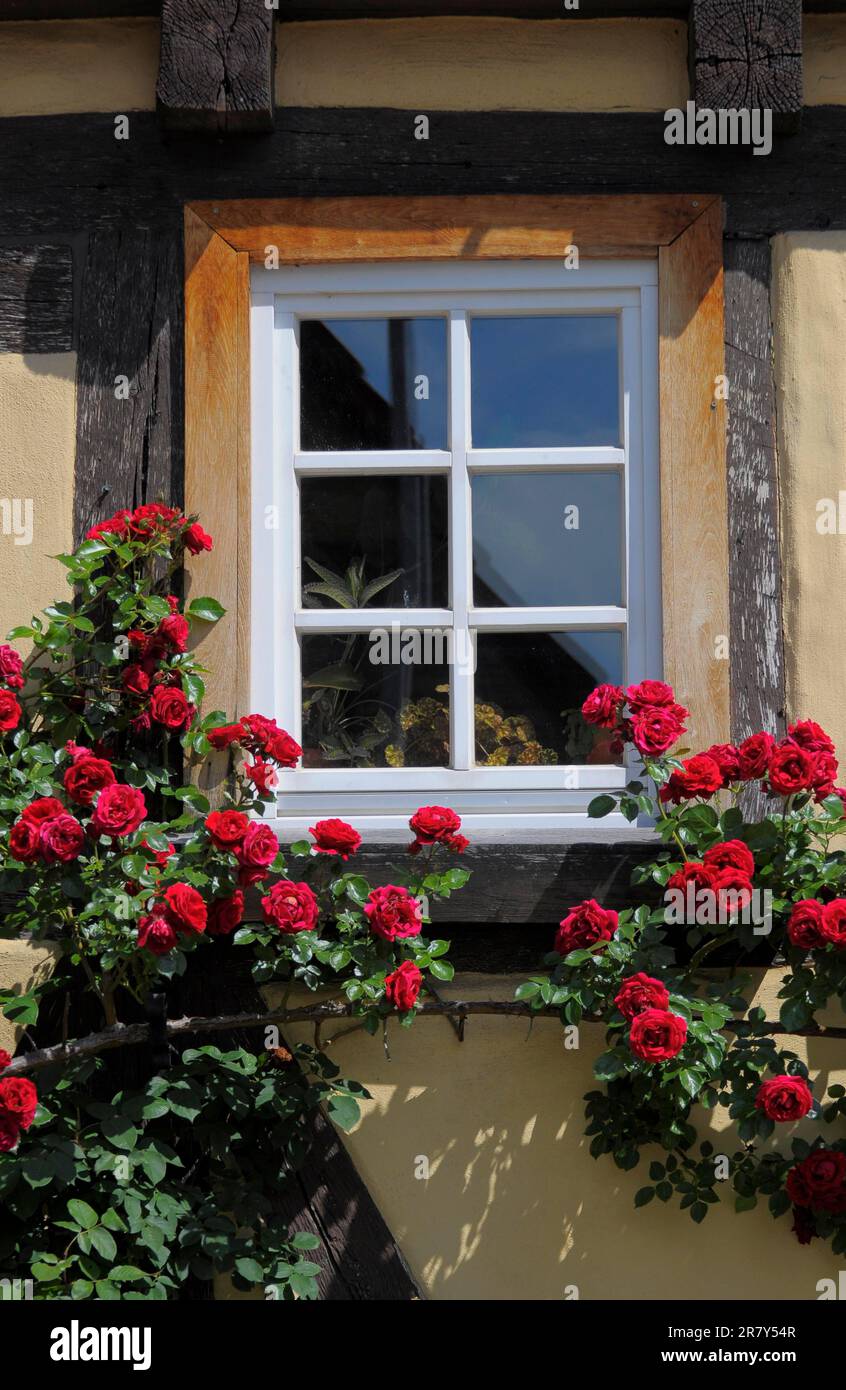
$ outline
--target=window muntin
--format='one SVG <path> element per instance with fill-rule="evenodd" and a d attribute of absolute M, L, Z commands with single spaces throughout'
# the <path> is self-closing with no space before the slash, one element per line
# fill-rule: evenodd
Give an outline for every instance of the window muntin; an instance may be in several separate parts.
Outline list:
<path fill-rule="evenodd" d="M 571 272 L 549 263 L 352 267 L 253 273 L 254 577 L 271 577 L 274 624 L 253 646 L 253 689 L 307 749 L 304 766 L 280 779 L 280 814 L 377 813 L 400 826 L 405 806 L 438 796 L 470 816 L 528 813 L 533 822 L 582 824 L 587 802 L 598 788 L 621 785 L 626 777 L 602 733 L 583 726 L 576 713 L 585 693 L 600 680 L 634 680 L 660 669 L 656 415 L 656 263 L 601 261 Z M 316 753 L 314 712 L 301 683 L 314 677 L 318 652 L 364 651 L 373 629 L 435 636 L 421 668 L 392 660 L 366 671 L 367 682 L 349 698 L 394 710 L 391 735 L 346 757 L 330 746 Z M 399 448 L 372 447 L 387 437 L 357 430 L 354 448 L 342 448 L 313 422 L 304 426 L 303 395 L 317 398 L 303 375 L 302 344 L 314 324 L 329 328 L 348 353 L 359 351 L 357 376 L 382 395 Z M 561 399 L 537 403 L 544 384 L 518 363 L 507 428 L 496 437 L 491 407 L 474 378 L 474 348 L 490 333 L 495 371 L 482 377 L 496 386 L 510 321 L 524 340 L 534 325 L 540 341 L 565 343 L 560 372 L 546 371 L 546 382 L 565 378 Z M 321 580 L 305 557 L 340 575 L 345 545 L 368 551 L 364 585 L 390 574 L 406 556 L 405 572 L 357 607 L 340 606 L 328 593 L 303 588 Z M 420 424 L 408 434 L 409 400 L 397 402 L 397 383 L 422 377 L 446 416 L 443 436 Z M 582 332 L 594 370 L 574 393 L 566 364 Z M 519 443 L 532 420 L 532 391 L 543 427 L 533 443 Z M 390 368 L 391 322 L 404 326 L 392 339 L 402 358 L 399 370 Z M 444 637 L 453 639 L 452 664 L 437 661 Z M 513 708 L 506 702 L 509 662 L 515 672 Z M 490 709 L 497 706 L 505 729 L 492 730 Z M 529 671 L 546 672 L 546 683 L 534 688 Z M 523 542 L 536 516 L 532 554 Z M 302 442 L 330 442 L 329 448 L 302 448 Z"/>

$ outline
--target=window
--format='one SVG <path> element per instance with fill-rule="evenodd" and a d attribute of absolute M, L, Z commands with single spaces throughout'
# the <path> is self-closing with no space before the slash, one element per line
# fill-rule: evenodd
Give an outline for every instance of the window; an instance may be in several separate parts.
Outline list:
<path fill-rule="evenodd" d="M 251 327 L 252 467 L 252 585 L 251 706 L 272 714 L 304 745 L 303 765 L 280 778 L 278 814 L 295 834 L 322 813 L 364 818 L 373 829 L 400 830 L 416 805 L 437 800 L 454 806 L 474 832 L 585 826 L 587 803 L 600 789 L 623 785 L 627 775 L 604 732 L 584 725 L 578 707 L 595 683 L 632 681 L 661 672 L 657 365 L 658 261 L 607 259 L 567 269 L 562 260 L 410 263 L 252 270 Z"/>

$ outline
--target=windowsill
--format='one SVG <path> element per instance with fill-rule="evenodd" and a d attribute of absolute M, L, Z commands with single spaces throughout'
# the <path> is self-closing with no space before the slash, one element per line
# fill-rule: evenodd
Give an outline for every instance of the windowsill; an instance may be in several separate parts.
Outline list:
<path fill-rule="evenodd" d="M 612 814 L 597 822 L 580 815 L 557 817 L 559 824 L 553 824 L 550 815 L 521 815 L 517 825 L 513 816 L 495 814 L 462 816 L 462 831 L 470 840 L 472 846 L 501 845 L 561 846 L 574 844 L 659 843 L 654 827 L 629 823 L 620 814 Z M 365 847 L 376 844 L 407 844 L 412 837 L 407 816 L 371 815 L 354 815 L 349 819 L 362 836 Z M 309 828 L 322 816 L 316 814 L 307 818 L 270 815 L 267 820 L 283 845 L 308 837 Z"/>

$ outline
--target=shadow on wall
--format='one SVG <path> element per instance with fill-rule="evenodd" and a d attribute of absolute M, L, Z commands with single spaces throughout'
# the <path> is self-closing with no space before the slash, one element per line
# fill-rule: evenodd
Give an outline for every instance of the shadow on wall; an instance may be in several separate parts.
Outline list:
<path fill-rule="evenodd" d="M 392 1060 L 386 1061 L 379 1041 L 354 1033 L 331 1050 L 343 1073 L 363 1081 L 374 1097 L 361 1124 L 346 1142 L 360 1173 L 429 1299 L 441 1300 L 731 1298 L 815 1299 L 817 1280 L 834 1275 L 838 1261 L 821 1242 L 801 1248 L 792 1234 L 790 1216 L 774 1221 L 764 1208 L 736 1216 L 731 1201 L 711 1210 L 701 1227 L 675 1208 L 657 1203 L 635 1211 L 633 1194 L 648 1181 L 647 1164 L 624 1174 L 606 1157 L 592 1160 L 583 1130 L 583 1094 L 594 1086 L 591 1063 L 604 1044 L 600 1027 L 583 1026 L 578 1050 L 565 1049 L 563 1030 L 554 1020 L 536 1021 L 529 1036 L 524 1020 L 472 1017 L 461 1045 L 445 1019 L 419 1020 L 409 1032 L 394 1026 L 388 1034 Z M 511 997 L 514 981 L 465 975 L 459 983 L 462 997 Z M 701 1129 L 719 1152 L 736 1148 L 732 1130 L 721 1139 L 725 1111 L 711 1130 Z M 821 1062 L 828 1067 L 835 1044 L 817 1044 Z M 826 1072 L 825 1085 L 845 1074 Z"/>

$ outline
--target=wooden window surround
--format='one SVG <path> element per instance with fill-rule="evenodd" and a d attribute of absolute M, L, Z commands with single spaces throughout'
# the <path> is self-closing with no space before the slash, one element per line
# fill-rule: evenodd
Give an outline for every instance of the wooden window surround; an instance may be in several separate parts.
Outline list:
<path fill-rule="evenodd" d="M 526 196 L 447 196 L 250 200 L 193 203 L 185 207 L 186 511 L 199 514 L 216 547 L 190 564 L 189 581 L 196 591 L 217 595 L 228 612 L 202 640 L 202 656 L 209 671 L 205 709 L 222 709 L 229 717 L 247 712 L 251 602 L 261 605 L 262 595 L 251 596 L 250 497 L 250 264 L 264 264 L 268 246 L 278 247 L 279 265 L 438 259 L 563 258 L 568 246 L 578 246 L 581 257 L 658 257 L 662 581 L 664 674 L 694 714 L 686 742 L 699 749 L 730 737 L 728 543 L 724 400 L 715 398 L 716 379 L 724 374 L 723 212 L 719 197 L 693 194 L 592 197 Z"/>

